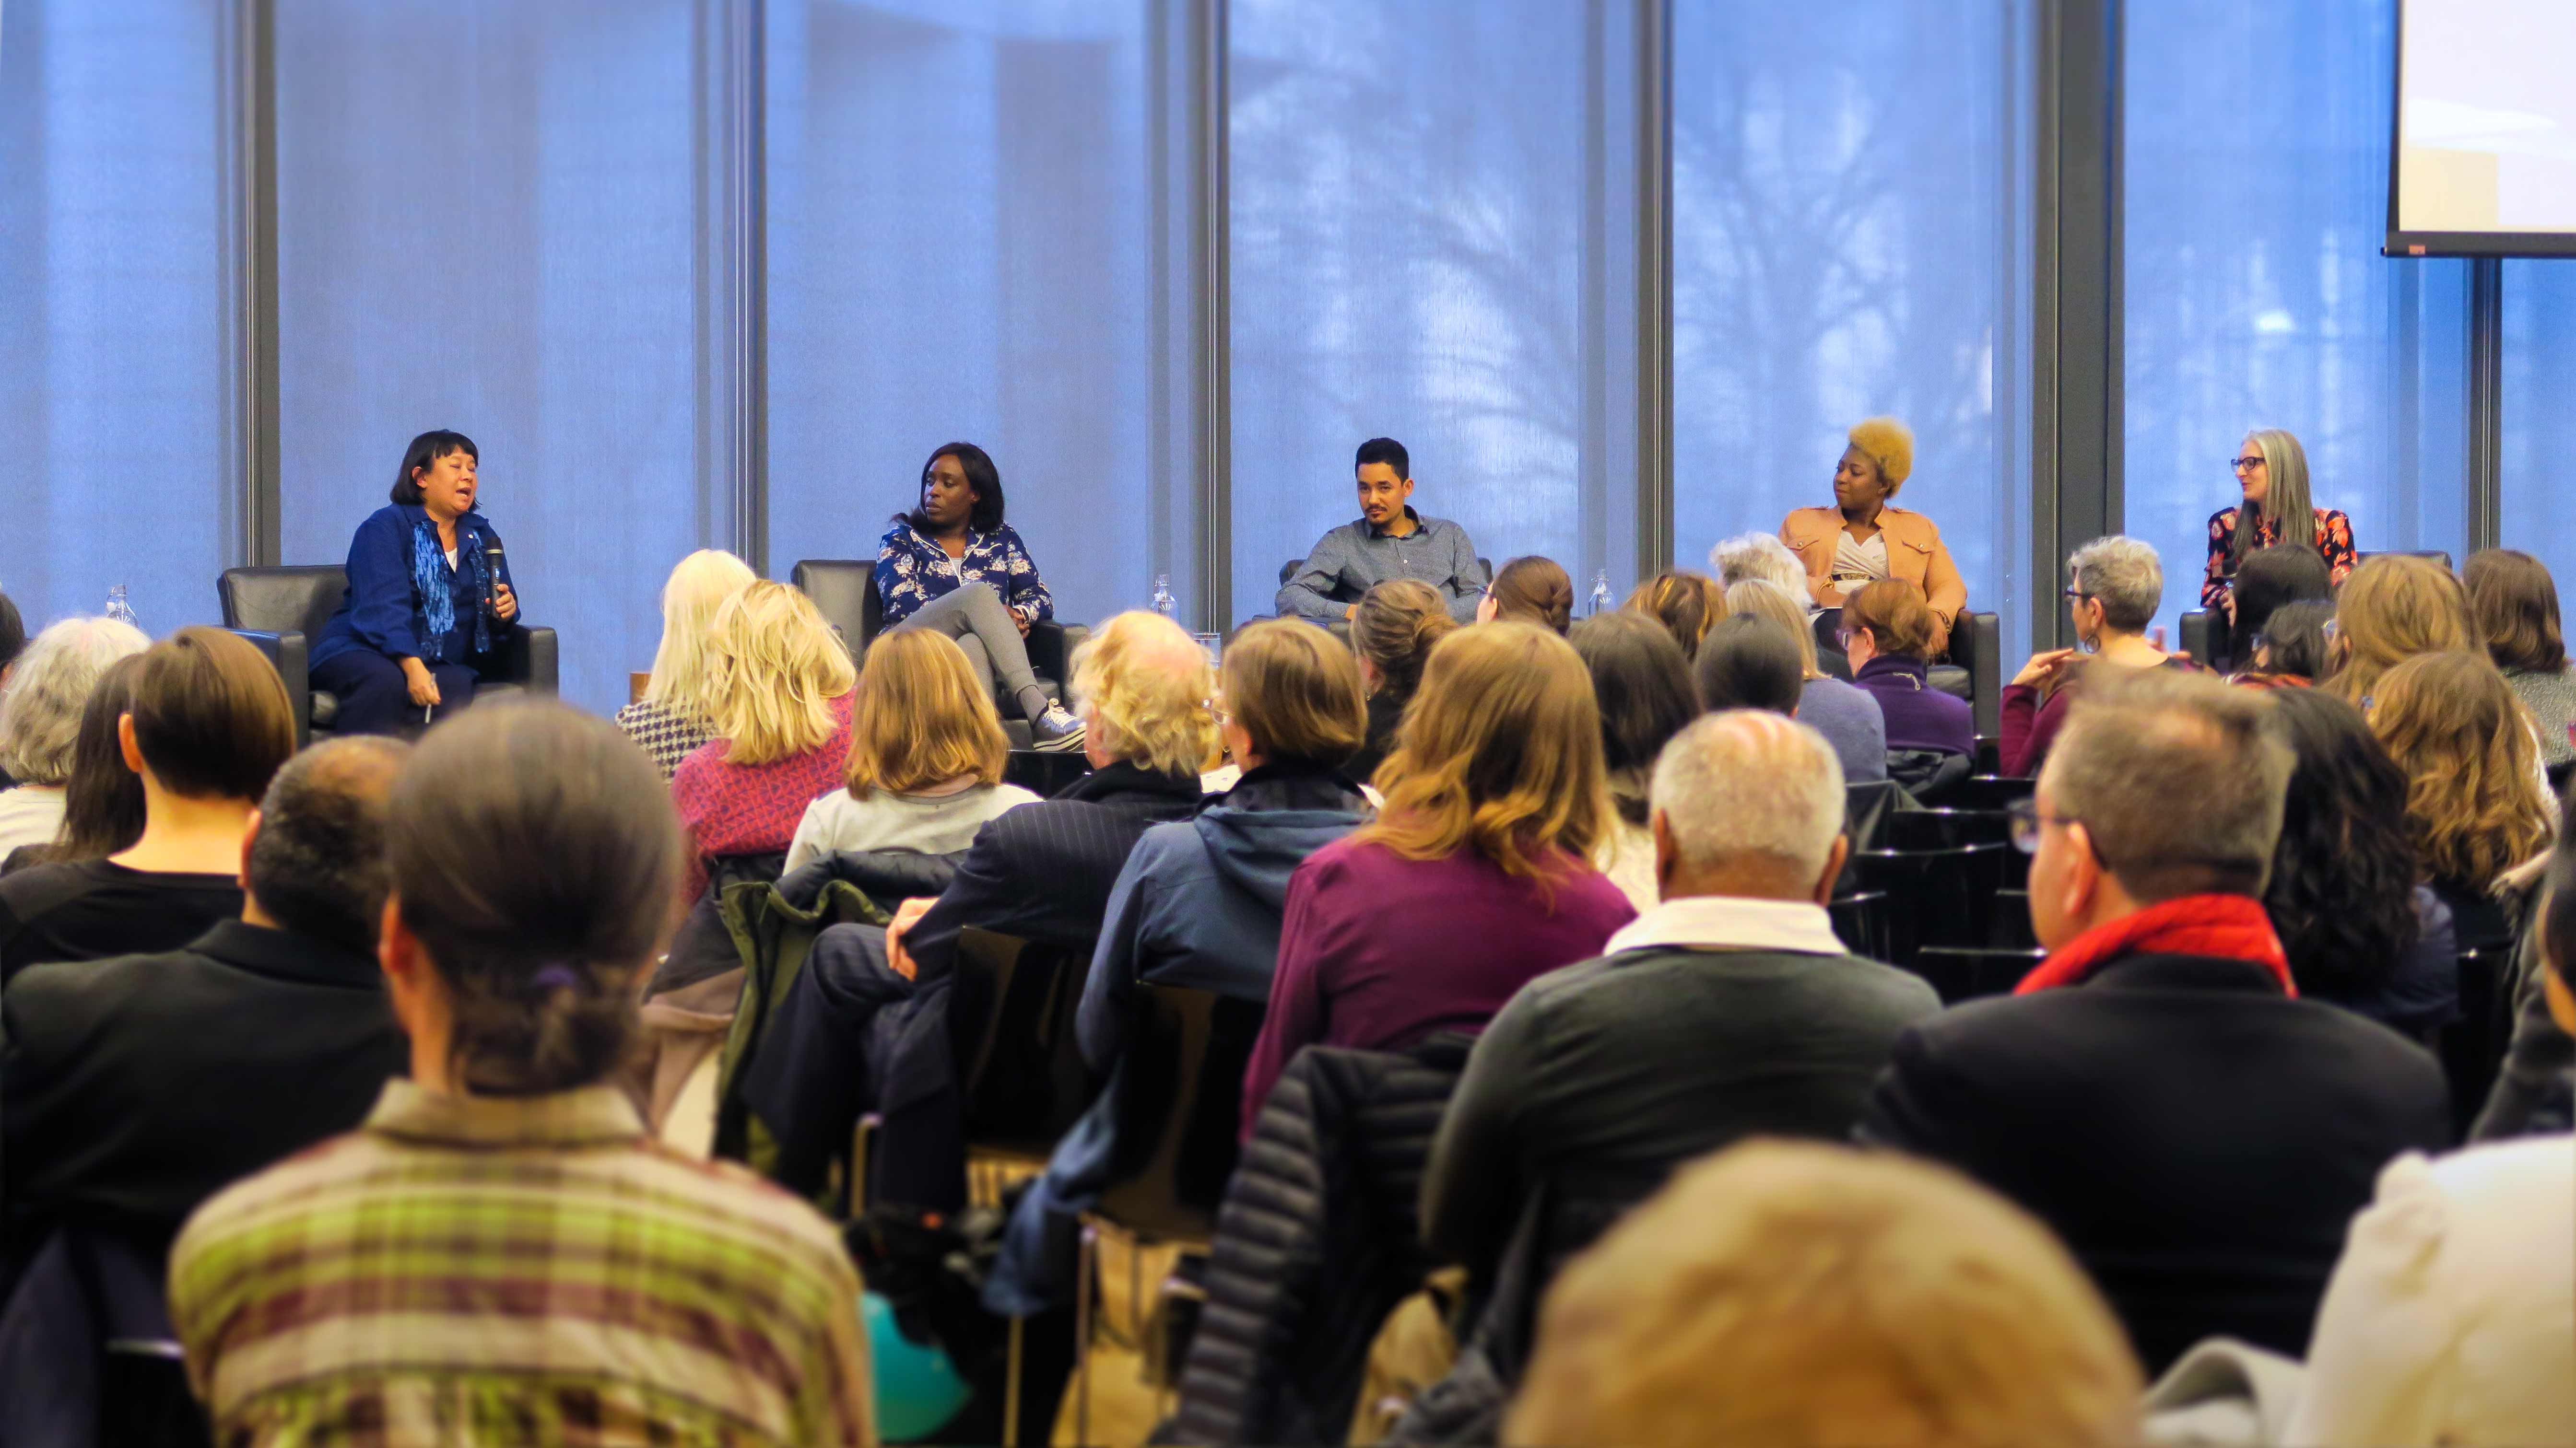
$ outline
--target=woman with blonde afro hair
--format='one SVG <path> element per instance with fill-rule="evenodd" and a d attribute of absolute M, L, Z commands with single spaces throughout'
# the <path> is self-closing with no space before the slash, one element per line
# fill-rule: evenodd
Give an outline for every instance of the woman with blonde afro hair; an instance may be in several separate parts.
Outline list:
<path fill-rule="evenodd" d="M 1870 583 L 1890 578 L 1914 584 L 1925 595 L 1937 622 L 1931 652 L 1935 658 L 1945 652 L 1949 631 L 1966 602 L 1965 584 L 1931 519 L 1892 503 L 1913 470 L 1915 443 L 1911 430 L 1895 417 L 1868 417 L 1851 428 L 1833 479 L 1834 504 L 1793 510 L 1782 522 L 1779 537 L 1805 566 L 1809 594 L 1816 607 L 1838 608 L 1846 595 Z"/>

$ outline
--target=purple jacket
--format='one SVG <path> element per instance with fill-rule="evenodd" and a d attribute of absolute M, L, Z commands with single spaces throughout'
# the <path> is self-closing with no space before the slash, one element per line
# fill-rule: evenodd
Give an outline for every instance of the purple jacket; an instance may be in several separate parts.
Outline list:
<path fill-rule="evenodd" d="M 1970 703 L 1929 686 L 1926 664 L 1912 659 L 1881 654 L 1873 658 L 1855 673 L 1854 683 L 1878 701 L 1885 721 L 1886 747 L 1890 750 L 1927 750 L 1973 755 L 1976 746 Z"/>

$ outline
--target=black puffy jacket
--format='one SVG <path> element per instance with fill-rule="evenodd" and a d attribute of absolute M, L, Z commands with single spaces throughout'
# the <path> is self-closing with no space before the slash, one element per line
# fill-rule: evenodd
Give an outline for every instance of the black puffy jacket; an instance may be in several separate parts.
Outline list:
<path fill-rule="evenodd" d="M 1290 1063 L 1268 1099 L 1223 1201 L 1206 1281 L 1207 1300 L 1189 1350 L 1174 1429 L 1180 1442 L 1246 1444 L 1338 1442 L 1347 1431 L 1372 1340 L 1382 1320 L 1436 1266 L 1420 1244 L 1418 1192 L 1431 1143 L 1473 1041 L 1444 1032 L 1401 1054 L 1309 1046 Z"/>

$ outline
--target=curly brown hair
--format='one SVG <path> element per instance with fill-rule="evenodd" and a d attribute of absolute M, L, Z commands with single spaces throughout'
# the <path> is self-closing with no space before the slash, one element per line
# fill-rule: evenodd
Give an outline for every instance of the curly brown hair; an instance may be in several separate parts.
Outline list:
<path fill-rule="evenodd" d="M 2437 884 L 2480 892 L 2502 871 L 2532 858 L 2549 844 L 2555 829 L 2540 782 L 2533 731 L 2527 712 L 2497 669 L 2483 654 L 2446 649 L 2408 659 L 2379 678 L 2369 713 L 2370 724 L 2409 779 L 2406 816 L 2422 863 Z"/>

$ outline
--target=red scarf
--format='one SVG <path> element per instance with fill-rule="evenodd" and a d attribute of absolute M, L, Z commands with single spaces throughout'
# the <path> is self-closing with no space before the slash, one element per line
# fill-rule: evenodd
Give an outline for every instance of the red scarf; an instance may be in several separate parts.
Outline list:
<path fill-rule="evenodd" d="M 2204 894 L 2177 898 L 2093 928 L 2052 954 L 2017 985 L 2015 995 L 2080 984 L 2102 966 L 2129 955 L 2166 954 L 2234 959 L 2265 967 L 2289 997 L 2297 995 L 2280 941 L 2260 901 L 2241 895 Z"/>

